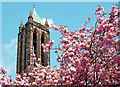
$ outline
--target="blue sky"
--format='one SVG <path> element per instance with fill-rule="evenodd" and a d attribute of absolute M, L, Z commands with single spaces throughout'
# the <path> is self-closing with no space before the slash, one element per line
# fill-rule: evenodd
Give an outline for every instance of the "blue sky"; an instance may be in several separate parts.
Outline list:
<path fill-rule="evenodd" d="M 27 20 L 31 9 L 32 12 L 34 3 L 36 6 L 36 11 L 38 14 L 42 19 L 47 18 L 49 21 L 58 25 L 63 24 L 68 26 L 68 30 L 70 31 L 78 29 L 83 23 L 84 25 L 84 21 L 89 17 L 91 18 L 91 22 L 88 25 L 88 27 L 94 26 L 96 17 L 93 12 L 97 9 L 98 5 L 98 4 L 103 6 L 105 8 L 105 12 L 109 12 L 111 8 L 112 5 L 116 3 L 114 2 L 76 2 L 72 3 L 68 2 L 67 3 L 49 2 L 50 3 L 42 2 L 38 2 L 40 3 L 34 2 L 24 2 L 20 3 L 16 2 L 3 2 L 2 5 L 2 14 L 0 14 L 0 18 L 2 15 L 2 44 L 0 44 L 0 49 L 2 45 L 2 52 L 0 52 L 2 56 L 0 56 L 0 65 L 8 71 L 8 75 L 12 75 L 14 78 L 15 76 L 17 53 L 17 38 L 19 27 L 21 20 L 24 24 L 28 21 Z M 50 31 L 51 37 L 54 41 L 55 39 L 55 46 L 57 46 L 59 42 L 59 39 L 61 35 L 59 32 L 55 31 Z M 51 53 L 51 61 L 51 68 L 54 68 L 55 65 L 59 65 L 56 61 L 56 56 L 52 50 Z M 2 65 L 1 63 L 2 60 Z M 1 32 L 0 34 L 1 36 Z"/>

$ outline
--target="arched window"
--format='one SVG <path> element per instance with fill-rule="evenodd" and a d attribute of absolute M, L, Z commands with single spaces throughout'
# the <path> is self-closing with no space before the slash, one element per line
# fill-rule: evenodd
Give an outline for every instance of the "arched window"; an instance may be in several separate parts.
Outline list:
<path fill-rule="evenodd" d="M 23 42 L 23 34 L 21 32 L 20 39 L 20 67 L 19 65 L 20 72 L 19 73 L 23 72 L 22 71 L 22 54 Z"/>
<path fill-rule="evenodd" d="M 24 72 L 26 68 L 26 55 L 27 43 L 26 44 L 27 40 L 27 32 L 25 32 L 24 41 L 25 39 L 24 51 Z"/>
<path fill-rule="evenodd" d="M 42 44 L 44 44 L 44 31 L 41 36 L 41 62 L 44 67 L 45 63 L 45 62 L 43 49 Z"/>
<path fill-rule="evenodd" d="M 36 30 L 34 30 L 33 35 L 33 42 L 34 52 L 37 57 L 37 34 Z"/>

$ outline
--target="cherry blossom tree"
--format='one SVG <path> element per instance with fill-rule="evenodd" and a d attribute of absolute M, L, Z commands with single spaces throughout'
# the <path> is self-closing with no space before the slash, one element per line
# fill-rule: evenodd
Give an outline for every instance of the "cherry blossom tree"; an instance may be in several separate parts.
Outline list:
<path fill-rule="evenodd" d="M 89 85 L 94 86 L 98 85 L 102 86 L 107 85 L 120 84 L 120 40 L 118 37 L 120 34 L 120 20 L 118 19 L 119 13 L 118 8 L 116 8 L 117 4 L 116 4 L 112 6 L 112 9 L 110 13 L 109 12 L 109 17 L 106 17 L 107 13 L 104 12 L 104 8 L 103 7 L 99 5 L 97 10 L 95 12 L 97 19 L 97 21 L 94 27 L 87 28 L 86 25 L 90 22 L 90 18 L 87 19 L 85 23 L 80 28 L 80 29 L 70 32 L 68 31 L 67 26 L 63 25 L 60 25 L 59 27 L 55 25 L 52 25 L 52 29 L 59 31 L 60 31 L 63 36 L 60 39 L 61 46 L 57 48 L 59 49 L 58 50 L 62 51 L 62 54 L 58 55 L 57 60 L 61 64 L 60 71 L 60 78 L 64 84 L 68 84 L 73 85 L 75 84 L 80 85 L 84 85 L 88 86 Z M 46 48 L 44 49 L 50 49 L 50 47 Z M 57 50 L 56 53 L 58 53 Z"/>
<path fill-rule="evenodd" d="M 116 85 L 120 85 L 120 33 L 120 22 L 119 17 L 120 13 L 116 3 L 115 5 L 113 5 L 111 10 L 110 13 L 105 13 L 103 7 L 99 5 L 97 10 L 95 11 L 96 19 L 95 27 L 93 27 L 87 28 L 86 25 L 90 22 L 91 18 L 88 18 L 85 22 L 78 30 L 72 31 L 68 31 L 67 27 L 66 25 L 62 25 L 58 26 L 54 24 L 51 25 L 50 29 L 57 30 L 55 31 L 61 32 L 62 36 L 60 39 L 60 44 L 58 47 L 54 48 L 51 46 L 55 43 L 53 42 L 55 41 L 51 40 L 46 44 L 42 44 L 43 48 L 44 48 L 44 52 L 49 52 L 50 48 L 51 49 L 55 52 L 57 56 L 57 60 L 60 64 L 60 68 L 56 67 L 54 71 L 48 65 L 47 67 L 43 66 L 42 66 L 38 63 L 40 59 L 36 58 L 34 54 L 31 55 L 30 64 L 28 67 L 28 72 L 30 73 L 24 73 L 22 76 L 18 74 L 16 75 L 16 79 L 12 84 L 12 78 L 10 77 L 5 76 L 6 72 L 5 70 L 1 68 L 0 70 L 0 74 L 4 75 L 3 76 L 0 80 L 0 84 L 5 85 L 9 85 L 9 86 L 13 85 L 18 86 L 28 86 L 32 85 L 33 86 L 54 85 L 68 85 L 73 86 L 71 85 L 78 86 L 84 86 L 95 87 L 97 86 L 104 87 Z M 61 54 L 59 54 L 59 51 L 61 51 Z M 38 59 L 37 61 L 35 60 Z"/>

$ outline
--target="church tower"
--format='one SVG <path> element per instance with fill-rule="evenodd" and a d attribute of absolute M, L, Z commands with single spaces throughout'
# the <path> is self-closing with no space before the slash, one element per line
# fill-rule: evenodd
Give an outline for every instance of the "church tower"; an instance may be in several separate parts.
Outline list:
<path fill-rule="evenodd" d="M 34 53 L 36 56 L 36 58 L 41 58 L 41 61 L 38 63 L 44 66 L 50 65 L 50 53 L 44 53 L 43 50 L 42 43 L 44 43 L 44 44 L 49 42 L 50 36 L 50 34 L 48 28 L 49 27 L 47 19 L 46 20 L 44 24 L 43 22 L 39 16 L 38 15 L 35 9 L 35 6 L 32 13 L 30 10 L 30 12 L 27 23 L 25 24 L 24 25 L 21 21 L 19 28 L 18 39 L 17 56 L 17 73 L 21 74 L 27 71 L 26 70 L 26 69 L 30 62 L 30 57 L 32 56 L 29 56 L 33 53 L 33 49 L 34 49 Z"/>

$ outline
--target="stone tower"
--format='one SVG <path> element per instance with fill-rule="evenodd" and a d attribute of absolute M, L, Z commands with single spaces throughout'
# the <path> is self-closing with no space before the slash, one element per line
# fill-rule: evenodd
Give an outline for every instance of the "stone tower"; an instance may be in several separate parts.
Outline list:
<path fill-rule="evenodd" d="M 30 57 L 32 56 L 30 56 L 33 52 L 33 48 L 34 50 L 34 52 L 36 56 L 36 58 L 41 58 L 41 61 L 38 63 L 44 66 L 50 65 L 50 53 L 45 53 L 43 52 L 42 43 L 46 43 L 49 42 L 50 36 L 50 34 L 48 28 L 49 27 L 47 19 L 46 20 L 44 24 L 43 22 L 36 12 L 35 10 L 35 6 L 32 13 L 30 10 L 30 12 L 27 23 L 24 26 L 22 22 L 21 23 L 19 28 L 18 39 L 17 55 L 17 73 L 21 74 L 27 71 L 26 70 L 26 69 L 30 62 Z"/>

